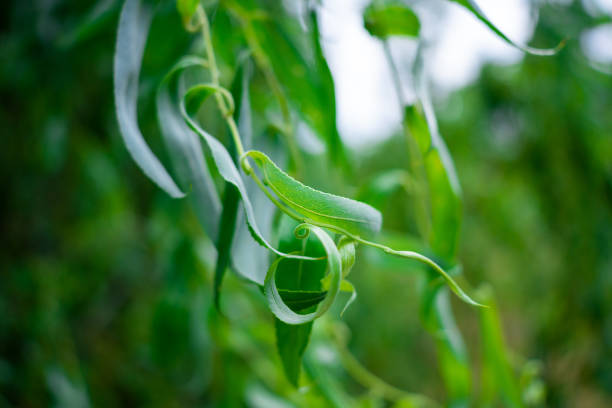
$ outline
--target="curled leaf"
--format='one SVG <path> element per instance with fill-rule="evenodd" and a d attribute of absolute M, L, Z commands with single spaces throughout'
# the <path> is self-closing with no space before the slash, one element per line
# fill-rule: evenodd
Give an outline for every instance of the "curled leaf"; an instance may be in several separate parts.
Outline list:
<path fill-rule="evenodd" d="M 305 222 L 323 227 L 327 227 L 348 233 L 354 236 L 372 236 L 380 230 L 382 222 L 382 217 L 380 212 L 366 204 L 346 198 L 318 191 L 294 179 L 283 171 L 267 156 L 263 153 L 258 151 L 248 151 L 245 156 L 252 157 L 262 170 L 264 181 L 283 203 L 302 216 Z"/>
<path fill-rule="evenodd" d="M 145 45 L 153 14 L 152 7 L 141 0 L 127 0 L 122 9 L 119 22 L 114 60 L 113 76 L 114 80 L 114 94 L 117 117 L 121 135 L 130 154 L 145 174 L 161 188 L 174 198 L 180 198 L 185 195 L 177 186 L 167 171 L 146 143 L 137 123 L 137 111 L 138 81 Z"/>
<path fill-rule="evenodd" d="M 307 314 L 300 314 L 293 311 L 284 301 L 276 285 L 276 272 L 278 265 L 284 258 L 280 257 L 269 267 L 264 284 L 264 290 L 271 310 L 278 319 L 287 324 L 295 325 L 310 322 L 323 315 L 332 305 L 340 289 L 341 273 L 342 264 L 339 252 L 330 236 L 322 229 L 316 226 L 307 224 L 301 224 L 296 229 L 296 233 L 300 233 L 300 237 L 306 238 L 309 232 L 313 233 L 323 246 L 327 255 L 327 260 L 328 274 L 331 276 L 329 286 L 325 297 L 319 304 L 315 311 Z"/>

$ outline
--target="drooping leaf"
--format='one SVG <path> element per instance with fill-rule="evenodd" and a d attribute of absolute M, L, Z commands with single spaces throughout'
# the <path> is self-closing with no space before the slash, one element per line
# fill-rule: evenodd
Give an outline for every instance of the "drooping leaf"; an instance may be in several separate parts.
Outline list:
<path fill-rule="evenodd" d="M 179 76 L 186 69 L 206 66 L 206 61 L 194 56 L 186 56 L 177 63 L 163 79 L 158 89 L 156 99 L 157 116 L 163 139 L 167 147 L 171 161 L 183 190 L 189 191 L 189 197 L 193 202 L 194 211 L 209 237 L 214 241 L 218 240 L 219 222 L 221 211 L 221 206 L 218 194 L 205 162 L 199 137 L 185 124 L 180 111 L 177 95 Z"/>
<path fill-rule="evenodd" d="M 313 322 L 309 322 L 297 325 L 290 325 L 285 323 L 278 319 L 275 319 L 275 326 L 277 341 L 277 347 L 286 376 L 292 385 L 298 388 L 302 363 L 302 359 L 310 338 Z"/>
<path fill-rule="evenodd" d="M 283 300 L 276 285 L 276 274 L 278 265 L 283 259 L 282 257 L 273 262 L 269 269 L 265 279 L 264 288 L 270 309 L 277 318 L 285 323 L 294 325 L 306 323 L 312 321 L 321 316 L 331 307 L 340 289 L 341 273 L 342 264 L 339 252 L 330 236 L 323 230 L 317 226 L 306 224 L 301 224 L 296 229 L 296 233 L 302 234 L 306 238 L 309 232 L 314 234 L 323 246 L 327 255 L 327 261 L 328 273 L 331 275 L 329 287 L 325 298 L 318 306 L 315 312 L 304 314 L 295 313 Z"/>
<path fill-rule="evenodd" d="M 427 194 L 422 194 L 423 199 L 427 199 L 428 214 L 431 218 L 431 225 L 429 234 L 426 238 L 434 254 L 447 265 L 454 265 L 461 221 L 461 190 L 453 162 L 446 146 L 439 132 L 425 74 L 424 43 L 420 42 L 413 70 L 415 79 L 416 91 L 420 107 L 408 107 L 405 113 L 404 126 L 412 151 L 416 153 L 417 160 L 421 160 L 423 173 L 427 183 Z M 420 286 L 421 306 L 421 318 L 425 326 L 435 340 L 441 374 L 445 384 L 450 402 L 459 406 L 469 404 L 471 396 L 471 372 L 468 358 L 462 336 L 455 322 L 450 303 L 449 293 L 438 276 L 430 272 L 423 275 L 423 282 Z M 423 183 L 423 176 L 418 176 L 417 183 Z"/>
<path fill-rule="evenodd" d="M 148 177 L 171 196 L 175 198 L 180 198 L 185 195 L 177 186 L 159 160 L 149 148 L 138 126 L 137 115 L 138 81 L 144 49 L 153 14 L 153 7 L 145 0 L 126 0 L 121 12 L 118 28 L 113 71 L 116 112 L 121 135 L 128 150 L 134 160 Z"/>
<path fill-rule="evenodd" d="M 355 236 L 371 236 L 377 233 L 380 229 L 382 221 L 382 216 L 378 211 L 366 204 L 346 198 L 318 191 L 292 178 L 279 168 L 264 153 L 256 151 L 250 151 L 246 154 L 255 160 L 262 170 L 264 180 L 281 201 L 295 211 L 303 216 L 306 222 L 325 227 L 335 228 L 340 231 L 344 231 Z"/>
<path fill-rule="evenodd" d="M 491 288 L 487 286 L 479 289 L 479 298 L 488 304 L 490 308 L 479 311 L 480 334 L 482 339 L 483 369 L 482 375 L 483 395 L 486 403 L 493 405 L 497 402 L 501 402 L 503 406 L 512 407 L 523 407 L 521 395 L 517 377 L 509 363 L 499 314 Z M 497 396 L 501 397 L 501 401 L 495 401 Z"/>
<path fill-rule="evenodd" d="M 471 12 L 476 18 L 482 22 L 498 36 L 504 41 L 518 49 L 533 55 L 548 56 L 556 54 L 564 45 L 566 41 L 561 41 L 556 47 L 544 49 L 527 46 L 519 44 L 512 40 L 495 25 L 493 24 L 474 0 L 449 0 L 459 4 Z"/>
<path fill-rule="evenodd" d="M 468 405 L 472 395 L 471 382 L 471 372 L 466 348 L 461 334 L 455 322 L 451 307 L 448 289 L 443 286 L 441 280 L 425 276 L 420 290 L 421 300 L 421 308 L 420 313 L 423 323 L 435 341 L 441 375 L 444 382 L 450 403 L 459 406 Z"/>
<path fill-rule="evenodd" d="M 397 36 L 418 37 L 420 29 L 420 23 L 418 18 L 413 11 L 404 4 L 400 2 L 392 1 L 393 2 L 375 3 L 370 5 L 364 11 L 364 25 L 367 31 L 373 36 L 383 39 L 393 36 Z"/>
<path fill-rule="evenodd" d="M 461 200 L 459 184 L 451 158 L 443 141 L 437 132 L 430 132 L 433 126 L 428 126 L 425 118 L 418 108 L 412 105 L 406 108 L 404 121 L 406 129 L 417 142 L 420 151 L 418 156 L 423 165 L 426 186 L 418 186 L 422 190 L 427 189 L 426 193 L 419 196 L 429 207 L 420 217 L 431 217 L 431 225 L 426 229 L 429 233 L 429 243 L 435 254 L 445 260 L 450 260 L 454 259 L 459 238 L 461 214 Z"/>

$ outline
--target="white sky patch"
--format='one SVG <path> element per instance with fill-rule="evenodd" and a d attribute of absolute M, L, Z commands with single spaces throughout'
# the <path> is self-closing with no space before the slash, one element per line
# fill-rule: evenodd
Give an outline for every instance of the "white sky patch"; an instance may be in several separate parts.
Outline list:
<path fill-rule="evenodd" d="M 608 23 L 585 31 L 580 37 L 581 46 L 585 55 L 590 59 L 598 63 L 607 64 L 612 63 L 612 23 Z"/>
<path fill-rule="evenodd" d="M 320 12 L 322 42 L 335 82 L 337 105 L 337 122 L 340 134 L 346 143 L 354 147 L 363 147 L 390 135 L 400 128 L 401 118 L 393 83 L 385 58 L 381 42 L 369 35 L 363 26 L 362 11 L 369 4 L 369 0 L 324 0 Z M 424 35 L 435 40 L 428 64 L 433 83 L 445 93 L 464 87 L 477 78 L 483 64 L 490 62 L 498 64 L 516 64 L 524 55 L 500 39 L 462 7 L 443 0 L 415 0 L 422 22 Z M 512 39 L 520 43 L 527 43 L 532 34 L 535 20 L 530 14 L 529 0 L 479 0 L 479 5 L 495 24 Z M 410 78 L 411 62 L 415 47 L 411 41 L 392 39 L 392 51 L 401 71 L 403 90 L 408 101 L 413 100 L 412 84 Z"/>

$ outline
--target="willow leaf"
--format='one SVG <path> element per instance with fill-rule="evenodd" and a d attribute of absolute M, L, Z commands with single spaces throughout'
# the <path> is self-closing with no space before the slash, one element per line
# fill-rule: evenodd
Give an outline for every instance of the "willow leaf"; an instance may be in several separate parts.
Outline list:
<path fill-rule="evenodd" d="M 259 230 L 252 205 L 242 178 L 230 155 L 224 145 L 215 138 L 202 129 L 191 117 L 186 111 L 185 102 L 185 97 L 182 97 L 180 104 L 181 114 L 188 125 L 192 130 L 202 137 L 210 150 L 214 161 L 219 172 L 223 179 L 237 189 L 242 201 L 248 227 L 253 238 L 260 244 L 280 256 L 297 259 L 315 260 L 314 258 L 297 255 L 287 254 L 279 251 L 267 242 Z M 189 89 L 185 95 L 189 94 Z"/>
<path fill-rule="evenodd" d="M 461 5 L 471 12 L 472 14 L 482 22 L 498 36 L 507 43 L 522 51 L 535 55 L 548 56 L 556 54 L 564 45 L 566 41 L 561 41 L 556 47 L 552 48 L 544 49 L 531 47 L 519 44 L 512 40 L 490 21 L 475 0 L 449 0 Z"/>
<path fill-rule="evenodd" d="M 293 386 L 298 387 L 302 364 L 302 359 L 307 347 L 312 329 L 313 321 L 298 325 L 289 325 L 275 318 L 275 326 L 277 341 L 277 346 L 283 367 L 287 378 Z"/>
<path fill-rule="evenodd" d="M 194 211 L 207 234 L 214 241 L 218 239 L 218 230 L 221 207 L 219 197 L 205 162 L 199 137 L 185 123 L 182 117 L 176 95 L 179 75 L 183 70 L 193 67 L 203 67 L 207 62 L 195 56 L 186 56 L 179 61 L 163 79 L 158 89 L 156 99 L 157 116 L 163 139 L 167 147 L 172 164 L 182 188 L 186 190 L 191 189 L 189 197 L 193 202 Z"/>
<path fill-rule="evenodd" d="M 364 12 L 364 25 L 367 31 L 373 36 L 383 39 L 393 36 L 397 36 L 418 37 L 420 29 L 420 23 L 418 18 L 413 11 L 404 4 L 399 2 L 389 2 L 381 4 L 373 4 L 366 8 Z"/>
<path fill-rule="evenodd" d="M 286 205 L 304 217 L 306 222 L 324 227 L 334 228 L 341 231 L 345 231 L 354 236 L 372 236 L 380 230 L 382 219 L 380 212 L 366 204 L 346 198 L 318 191 L 292 178 L 283 171 L 263 153 L 258 151 L 250 151 L 245 154 L 253 158 L 262 170 L 264 181 L 279 198 Z"/>
<path fill-rule="evenodd" d="M 433 252 L 448 265 L 452 265 L 455 261 L 461 221 L 461 190 L 453 162 L 439 131 L 429 93 L 424 63 L 424 43 L 420 41 L 414 67 L 414 73 L 417 95 L 422 111 L 417 108 L 407 108 L 405 118 L 404 127 L 408 137 L 414 139 L 415 150 L 420 154 L 427 183 L 429 213 L 431 217 L 431 231 L 427 239 Z M 421 301 L 421 317 L 427 329 L 435 339 L 441 375 L 444 381 L 451 405 L 462 406 L 470 404 L 471 392 L 471 373 L 469 361 L 461 333 L 456 324 L 452 311 L 448 291 L 436 275 L 429 273 L 424 275 L 420 291 Z"/>
<path fill-rule="evenodd" d="M 171 196 L 175 198 L 180 198 L 185 195 L 177 186 L 161 163 L 148 146 L 138 126 L 137 119 L 138 80 L 146 41 L 153 15 L 153 9 L 146 1 L 136 0 L 126 0 L 121 12 L 118 28 L 113 71 L 116 112 L 121 135 L 128 150 L 134 160 L 148 177 Z"/>
<path fill-rule="evenodd" d="M 483 370 L 482 377 L 483 393 L 487 401 L 491 406 L 495 404 L 494 397 L 498 394 L 502 397 L 503 406 L 510 407 L 522 407 L 523 405 L 521 398 L 520 388 L 516 376 L 509 363 L 501 324 L 499 314 L 491 288 L 487 286 L 479 289 L 479 298 L 487 303 L 491 307 L 479 311 L 480 332 L 481 334 L 483 354 Z"/>
<path fill-rule="evenodd" d="M 289 324 L 294 325 L 306 323 L 312 321 L 321 316 L 331 307 L 340 289 L 341 273 L 342 263 L 339 252 L 330 236 L 323 230 L 317 226 L 306 224 L 301 224 L 296 229 L 296 234 L 301 233 L 305 239 L 309 232 L 314 234 L 317 239 L 321 242 L 327 254 L 327 262 L 328 272 L 331 276 L 328 290 L 326 296 L 314 312 L 303 314 L 296 313 L 284 302 L 276 285 L 276 273 L 278 265 L 283 259 L 282 257 L 273 262 L 268 271 L 266 277 L 264 284 L 264 290 L 271 310 L 276 317 L 283 322 Z"/>

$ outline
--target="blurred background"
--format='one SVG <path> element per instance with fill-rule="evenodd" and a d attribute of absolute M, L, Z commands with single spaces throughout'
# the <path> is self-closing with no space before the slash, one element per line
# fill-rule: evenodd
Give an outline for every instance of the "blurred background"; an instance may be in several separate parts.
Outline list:
<path fill-rule="evenodd" d="M 273 385 L 284 387 L 277 371 L 271 316 L 259 291 L 230 275 L 226 283 L 226 303 L 234 305 L 233 316 L 249 316 L 234 325 L 211 325 L 210 299 L 215 250 L 186 202 L 172 200 L 148 180 L 131 160 L 118 133 L 112 93 L 112 61 L 120 1 L 4 1 L 0 6 L 0 127 L 4 138 L 0 158 L 2 181 L 0 271 L 0 406 L 274 406 Z M 464 194 L 464 216 L 459 255 L 466 277 L 472 284 L 489 283 L 495 292 L 510 356 L 538 373 L 544 392 L 542 405 L 560 407 L 612 407 L 612 47 L 612 2 L 604 0 L 563 1 L 481 0 L 482 8 L 517 42 L 551 46 L 561 38 L 569 38 L 567 46 L 554 57 L 526 56 L 500 41 L 461 7 L 438 0 L 424 9 L 424 33 L 432 43 L 429 61 L 435 106 L 442 134 L 455 161 Z M 380 169 L 402 165 L 405 148 L 400 132 L 401 119 L 381 45 L 364 30 L 361 13 L 367 2 L 325 0 L 319 8 L 323 48 L 333 74 L 337 97 L 338 127 L 355 167 L 355 178 L 365 178 Z M 434 349 L 419 320 L 413 277 L 376 271 L 376 260 L 366 259 L 351 272 L 360 297 L 343 318 L 352 331 L 350 349 L 369 369 L 396 386 L 434 396 L 443 395 Z M 157 153 L 162 151 L 152 95 L 159 80 L 189 41 L 169 6 L 152 25 L 158 48 L 145 54 L 141 79 L 140 126 Z M 478 344 L 477 318 L 472 309 L 453 299 L 457 321 L 468 345 Z M 417 46 L 409 40 L 391 40 L 391 51 L 398 61 L 412 60 Z M 401 230 L 400 195 L 385 205 L 385 225 Z M 401 71 L 406 96 L 413 97 L 409 68 Z M 302 148 L 315 157 L 322 146 L 302 139 Z M 475 367 L 478 363 L 478 353 L 469 353 Z M 266 388 L 251 378 L 265 377 Z"/>

